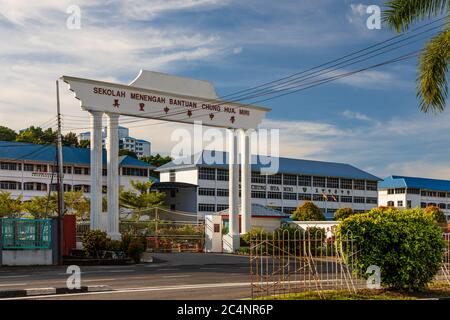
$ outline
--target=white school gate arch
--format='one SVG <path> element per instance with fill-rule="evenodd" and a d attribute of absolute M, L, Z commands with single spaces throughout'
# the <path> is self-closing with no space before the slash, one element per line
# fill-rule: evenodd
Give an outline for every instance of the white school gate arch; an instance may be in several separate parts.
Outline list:
<path fill-rule="evenodd" d="M 91 114 L 91 193 L 90 226 L 92 230 L 99 229 L 99 222 L 102 209 L 102 115 L 107 115 L 107 188 L 108 218 L 107 233 L 113 239 L 120 239 L 119 226 L 119 172 L 118 153 L 119 145 L 118 136 L 119 116 L 122 115 L 192 124 L 197 121 L 201 121 L 203 125 L 228 129 L 229 143 L 229 232 L 224 241 L 224 251 L 233 252 L 239 247 L 239 182 L 238 139 L 241 138 L 241 200 L 242 234 L 251 229 L 251 196 L 250 192 L 251 172 L 250 139 L 246 129 L 256 129 L 270 109 L 256 106 L 224 101 L 217 96 L 213 84 L 209 82 L 148 71 L 141 70 L 138 76 L 128 85 L 67 76 L 62 76 L 61 79 L 68 84 L 69 88 L 80 102 L 81 109 Z"/>

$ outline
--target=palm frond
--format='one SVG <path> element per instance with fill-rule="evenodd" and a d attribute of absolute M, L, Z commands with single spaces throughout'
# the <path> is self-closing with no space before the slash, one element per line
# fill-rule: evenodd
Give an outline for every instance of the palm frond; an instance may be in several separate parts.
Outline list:
<path fill-rule="evenodd" d="M 448 65 L 450 57 L 450 30 L 447 29 L 442 31 L 437 35 L 431 39 L 422 52 L 419 59 L 419 74 L 417 80 L 417 94 L 420 104 L 420 110 L 426 113 L 430 111 L 434 113 L 442 112 L 446 106 L 446 100 L 448 92 L 448 85 L 447 81 L 448 69 Z"/>
<path fill-rule="evenodd" d="M 450 3 L 449 0 L 393 0 L 384 4 L 389 8 L 383 11 L 383 21 L 390 27 L 397 31 L 397 32 L 406 31 L 413 22 L 449 13 L 448 12 Z"/>

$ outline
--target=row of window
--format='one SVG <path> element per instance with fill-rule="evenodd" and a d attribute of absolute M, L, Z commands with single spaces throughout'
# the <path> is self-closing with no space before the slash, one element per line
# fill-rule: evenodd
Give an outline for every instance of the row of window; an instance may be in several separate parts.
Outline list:
<path fill-rule="evenodd" d="M 377 181 L 356 180 L 341 178 L 311 176 L 283 174 L 268 175 L 264 175 L 258 172 L 251 172 L 251 182 L 254 183 L 279 185 L 304 186 L 308 186 L 328 188 L 335 188 L 361 190 L 377 191 Z M 203 167 L 198 169 L 198 178 L 201 180 L 208 180 L 229 181 L 228 169 L 221 169 L 207 168 Z"/>
<path fill-rule="evenodd" d="M 387 189 L 387 193 L 390 194 L 419 194 L 422 196 L 427 197 L 449 198 L 450 198 L 450 192 L 436 191 L 421 190 L 416 188 L 396 188 L 394 189 Z"/>
<path fill-rule="evenodd" d="M 48 188 L 50 188 L 50 191 L 57 191 L 58 185 L 55 183 L 48 185 L 44 183 L 34 182 L 23 182 L 23 191 L 48 191 Z M 22 190 L 22 183 L 13 181 L 0 181 L 0 190 Z M 64 184 L 64 192 L 74 191 L 78 191 L 82 190 L 85 194 L 90 192 L 90 185 L 86 185 L 82 184 L 74 185 Z M 102 193 L 106 193 L 108 187 L 104 186 L 102 188 Z"/>
<path fill-rule="evenodd" d="M 202 203 L 198 204 L 198 211 L 203 212 L 218 212 L 223 211 L 228 209 L 230 207 L 226 204 L 209 204 Z M 271 206 L 272 209 L 288 214 L 292 214 L 292 212 L 296 210 L 296 207 L 283 207 Z M 327 211 L 327 213 L 332 214 L 334 214 L 337 210 L 338 209 L 324 208 L 320 208 L 323 212 Z M 365 212 L 365 210 L 354 210 L 355 213 L 361 213 Z"/>
<path fill-rule="evenodd" d="M 30 164 L 26 163 L 23 167 L 23 171 L 34 172 L 52 172 L 57 172 L 57 167 L 52 165 L 40 164 Z M 148 169 L 137 168 L 123 167 L 122 170 L 122 174 L 128 176 L 139 176 L 148 177 Z M 65 174 L 86 175 L 90 175 L 90 168 L 86 167 L 79 167 L 63 166 L 63 171 Z M 22 171 L 22 163 L 6 162 L 0 162 L 0 170 Z M 102 173 L 103 177 L 107 175 L 107 170 L 103 169 Z"/>

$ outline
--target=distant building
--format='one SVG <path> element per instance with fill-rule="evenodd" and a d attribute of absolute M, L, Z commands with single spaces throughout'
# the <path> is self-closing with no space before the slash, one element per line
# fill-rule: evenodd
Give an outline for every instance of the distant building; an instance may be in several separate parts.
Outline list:
<path fill-rule="evenodd" d="M 129 136 L 129 129 L 125 127 L 119 126 L 119 130 L 118 134 L 119 138 L 119 149 L 129 150 L 136 153 L 138 157 L 150 156 L 151 152 L 151 143 L 148 141 L 134 138 Z M 78 135 L 78 138 L 80 141 L 85 140 L 90 140 L 90 132 L 83 132 Z M 105 148 L 106 141 L 107 135 L 106 126 L 102 131 L 102 135 L 103 147 Z"/>
<path fill-rule="evenodd" d="M 290 215 L 297 207 L 305 201 L 312 201 L 323 211 L 328 219 L 332 219 L 337 209 L 344 207 L 350 207 L 359 212 L 364 212 L 377 206 L 377 186 L 379 178 L 348 164 L 285 158 L 279 158 L 279 169 L 276 175 L 266 175 L 259 173 L 265 162 L 270 164 L 269 157 L 259 156 L 257 160 L 253 155 L 251 179 L 251 203 L 261 205 Z M 197 212 L 200 219 L 207 215 L 228 209 L 229 184 L 227 157 L 225 152 L 215 152 L 223 162 L 210 164 L 204 161 L 206 150 L 200 155 L 194 155 L 189 163 L 172 161 L 156 169 L 160 174 L 160 182 L 154 187 L 167 193 L 166 203 L 172 209 L 190 212 Z"/>
<path fill-rule="evenodd" d="M 443 180 L 393 175 L 378 183 L 378 201 L 380 206 L 384 206 L 402 208 L 413 208 L 418 207 L 425 208 L 428 206 L 436 206 L 443 210 L 449 220 L 450 214 L 450 180 Z"/>
<path fill-rule="evenodd" d="M 57 185 L 56 180 L 55 145 L 40 145 L 28 143 L 0 141 L 0 191 L 6 191 L 11 193 L 13 197 L 23 196 L 24 202 L 35 196 L 45 196 L 49 191 L 56 191 Z M 63 147 L 64 191 L 75 191 L 82 190 L 86 197 L 90 197 L 90 150 L 83 148 Z M 126 190 L 132 190 L 131 181 L 147 182 L 149 178 L 149 171 L 155 167 L 129 156 L 120 156 L 119 161 L 119 184 Z M 106 193 L 107 172 L 106 159 L 106 152 L 104 149 L 103 160 L 103 193 Z"/>

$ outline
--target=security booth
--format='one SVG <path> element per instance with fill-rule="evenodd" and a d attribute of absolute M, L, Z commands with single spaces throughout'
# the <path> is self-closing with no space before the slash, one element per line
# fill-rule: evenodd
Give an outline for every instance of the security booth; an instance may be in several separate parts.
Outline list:
<path fill-rule="evenodd" d="M 226 249 L 229 244 L 226 242 L 229 241 L 227 237 L 229 226 L 229 215 L 228 210 L 224 210 L 212 215 L 205 215 L 205 252 L 222 252 L 224 251 L 229 252 Z M 283 223 L 289 219 L 290 215 L 268 207 L 258 204 L 251 204 L 251 224 L 252 228 L 260 228 L 268 232 L 272 232 L 281 227 Z M 245 233 L 242 229 L 242 216 L 239 206 L 239 233 L 241 234 Z"/>

